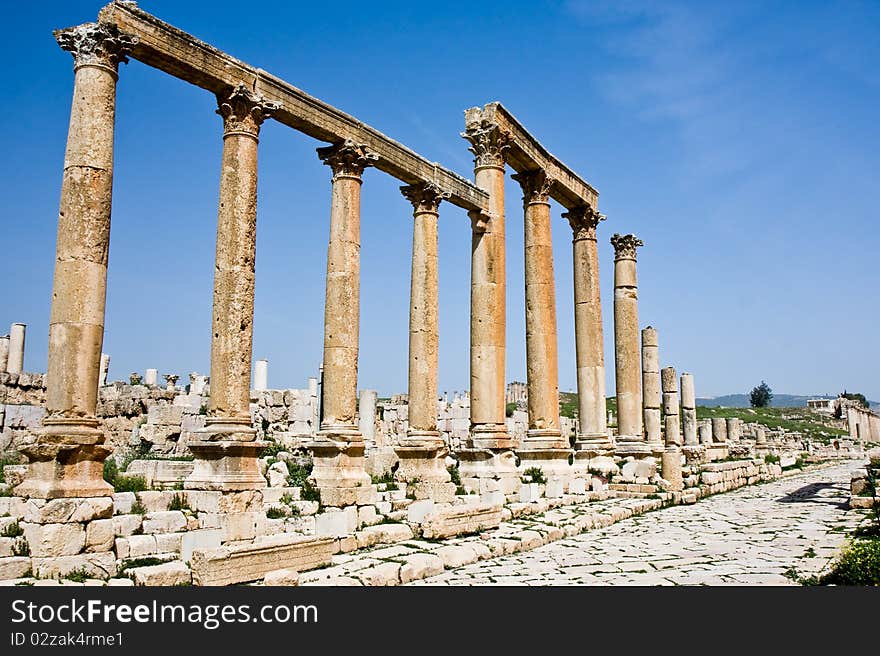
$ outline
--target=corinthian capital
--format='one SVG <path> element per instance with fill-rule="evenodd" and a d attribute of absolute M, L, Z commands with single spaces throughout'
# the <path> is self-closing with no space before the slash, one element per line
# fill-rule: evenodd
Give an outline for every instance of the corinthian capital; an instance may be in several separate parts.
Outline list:
<path fill-rule="evenodd" d="M 217 94 L 218 106 L 217 112 L 223 119 L 225 136 L 233 134 L 243 134 L 255 137 L 259 135 L 260 124 L 281 106 L 278 103 L 267 101 L 260 95 L 253 92 L 243 84 L 238 84 L 230 93 L 223 95 Z"/>
<path fill-rule="evenodd" d="M 424 182 L 400 187 L 401 192 L 407 200 L 411 202 L 414 208 L 414 213 L 437 213 L 440 202 L 444 199 L 449 198 L 450 194 L 441 190 L 437 185 L 431 182 Z"/>
<path fill-rule="evenodd" d="M 378 155 L 368 150 L 365 144 L 358 144 L 349 138 L 343 142 L 317 149 L 318 156 L 325 164 L 331 167 L 334 177 L 352 177 L 360 179 L 365 168 L 373 165 L 374 161 L 378 160 Z"/>
<path fill-rule="evenodd" d="M 605 220 L 606 216 L 599 213 L 592 205 L 581 205 L 570 209 L 561 215 L 568 220 L 573 231 L 573 238 L 575 242 L 584 239 L 596 240 L 596 229 L 599 223 Z"/>
<path fill-rule="evenodd" d="M 536 203 L 548 203 L 551 189 L 555 183 L 555 179 L 550 178 L 542 168 L 537 170 L 524 172 L 510 176 L 519 183 L 523 191 L 523 199 L 524 205 Z"/>
<path fill-rule="evenodd" d="M 98 66 L 111 69 L 115 73 L 118 69 L 118 63 L 128 61 L 126 56 L 138 41 L 137 37 L 120 32 L 115 25 L 104 23 L 88 23 L 74 27 L 54 31 L 53 34 L 60 47 L 73 55 L 76 68 L 87 65 Z"/>
<path fill-rule="evenodd" d="M 475 155 L 474 163 L 476 168 L 490 166 L 503 168 L 505 164 L 504 152 L 509 148 L 511 138 L 509 133 L 502 130 L 494 123 L 482 122 L 467 125 L 465 132 L 460 133 L 462 137 L 468 140 L 471 144 L 468 150 Z"/>
<path fill-rule="evenodd" d="M 622 235 L 615 233 L 610 240 L 615 250 L 615 259 L 636 259 L 636 249 L 645 244 L 633 234 Z"/>

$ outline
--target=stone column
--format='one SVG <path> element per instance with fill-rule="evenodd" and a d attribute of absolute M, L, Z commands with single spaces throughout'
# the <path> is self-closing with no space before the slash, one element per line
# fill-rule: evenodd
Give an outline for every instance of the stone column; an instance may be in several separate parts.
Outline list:
<path fill-rule="evenodd" d="M 110 355 L 102 353 L 101 355 L 99 371 L 99 387 L 106 386 L 109 369 L 110 359 Z"/>
<path fill-rule="evenodd" d="M 711 419 L 704 419 L 699 421 L 699 436 L 700 442 L 703 446 L 708 447 L 712 445 L 713 439 L 713 427 Z"/>
<path fill-rule="evenodd" d="M 599 275 L 599 264 L 596 231 L 599 223 L 607 218 L 590 206 L 583 205 L 568 210 L 562 215 L 569 221 L 573 234 L 574 299 L 579 430 L 575 447 L 577 460 L 589 459 L 609 454 L 614 450 L 608 434 L 606 415 L 605 374 L 603 332 Z"/>
<path fill-rule="evenodd" d="M 409 339 L 408 414 L 408 432 L 394 447 L 400 463 L 394 475 L 397 479 L 411 484 L 416 498 L 432 498 L 436 501 L 452 501 L 456 492 L 445 466 L 446 447 L 437 426 L 438 368 L 438 210 L 442 199 L 449 196 L 432 183 L 418 183 L 400 188 L 404 196 L 413 206 L 413 244 L 412 251 Z"/>
<path fill-rule="evenodd" d="M 7 362 L 8 364 L 9 344 L 9 336 L 8 335 L 4 336 L 0 336 L 0 372 L 6 372 Z"/>
<path fill-rule="evenodd" d="M 253 387 L 255 391 L 264 391 L 268 389 L 268 359 L 260 359 L 255 362 L 254 369 L 254 383 Z"/>
<path fill-rule="evenodd" d="M 644 243 L 633 234 L 624 235 L 614 234 L 611 239 L 615 252 L 614 309 L 616 387 L 618 433 L 616 452 L 620 455 L 650 455 L 650 449 L 643 437 L 639 345 L 637 281 L 636 268 L 636 249 Z"/>
<path fill-rule="evenodd" d="M 663 369 L 661 373 L 662 385 L 663 405 L 665 416 L 665 448 L 661 457 L 661 476 L 669 485 L 669 489 L 676 491 L 683 489 L 682 464 L 682 454 L 680 448 L 681 443 L 679 401 L 676 372 L 672 366 Z"/>
<path fill-rule="evenodd" d="M 163 376 L 166 382 L 166 391 L 176 391 L 176 385 L 179 375 L 173 374 L 169 374 Z"/>
<path fill-rule="evenodd" d="M 320 490 L 322 505 L 339 506 L 369 503 L 373 492 L 364 465 L 364 443 L 356 422 L 358 349 L 359 345 L 360 251 L 360 202 L 363 171 L 378 158 L 363 145 L 347 140 L 341 143 L 317 149 L 319 157 L 332 169 L 332 188 L 325 302 L 321 425 L 319 434 L 311 445 L 314 465 L 312 476 Z"/>
<path fill-rule="evenodd" d="M 489 194 L 488 216 L 476 211 L 469 213 L 472 223 L 470 404 L 471 426 L 467 448 L 459 452 L 464 486 L 486 491 L 516 492 L 520 483 L 515 463 L 514 443 L 507 430 L 505 409 L 506 287 L 504 185 L 505 151 L 509 146 L 510 135 L 497 126 L 479 118 L 480 109 L 466 112 L 466 131 L 461 135 L 471 143 L 470 151 L 475 155 L 475 185 Z"/>
<path fill-rule="evenodd" d="M 210 378 L 211 382 L 206 426 L 199 431 L 201 439 L 187 444 L 196 456 L 195 468 L 184 484 L 187 489 L 238 490 L 266 487 L 265 480 L 259 472 L 256 456 L 266 443 L 257 441 L 250 413 L 250 398 L 256 242 L 257 164 L 260 125 L 279 107 L 241 85 L 217 94 L 218 113 L 223 119 L 223 142 L 214 279 Z"/>
<path fill-rule="evenodd" d="M 102 463 L 111 450 L 103 446 L 104 438 L 96 417 L 97 395 L 105 309 L 107 261 L 110 231 L 115 105 L 118 64 L 137 40 L 106 24 L 92 23 L 54 32 L 60 46 L 74 55 L 74 88 L 61 194 L 49 334 L 46 411 L 36 444 L 22 450 L 30 460 L 27 478 L 15 490 L 15 495 L 44 498 L 108 496 L 114 491 L 102 478 Z M 10 365 L 15 350 L 10 343 Z"/>
<path fill-rule="evenodd" d="M 727 444 L 727 422 L 725 418 L 715 417 L 711 419 L 712 427 L 713 443 L 720 444 Z"/>
<path fill-rule="evenodd" d="M 756 439 L 755 446 L 755 450 L 756 456 L 761 456 L 765 455 L 769 452 L 767 439 L 765 429 L 762 427 L 756 427 L 755 432 Z"/>
<path fill-rule="evenodd" d="M 10 328 L 9 343 L 9 350 L 7 359 L 6 370 L 7 373 L 18 374 L 23 371 L 24 364 L 26 325 L 21 323 L 13 323 Z"/>
<path fill-rule="evenodd" d="M 144 384 L 148 386 L 154 386 L 158 385 L 158 369 L 154 368 L 145 369 Z"/>
<path fill-rule="evenodd" d="M 642 399 L 645 433 L 648 445 L 654 454 L 659 456 L 663 449 L 663 442 L 661 426 L 661 385 L 659 363 L 658 335 L 656 329 L 649 326 L 642 331 Z"/>
<path fill-rule="evenodd" d="M 358 428 L 365 442 L 373 444 L 375 440 L 375 426 L 377 407 L 378 393 L 374 390 L 361 390 L 358 399 Z"/>
<path fill-rule="evenodd" d="M 543 470 L 546 477 L 566 480 L 571 475 L 568 460 L 571 451 L 568 439 L 562 437 L 559 410 L 557 333 L 550 204 L 549 199 L 554 182 L 542 169 L 512 175 L 523 189 L 525 254 L 524 263 L 525 273 L 528 429 L 518 452 L 521 470 L 537 467 Z"/>
<path fill-rule="evenodd" d="M 682 417 L 684 444 L 687 447 L 695 447 L 699 445 L 697 430 L 696 405 L 695 398 L 694 379 L 692 374 L 684 372 L 681 376 L 681 395 Z"/>
<path fill-rule="evenodd" d="M 734 417 L 726 418 L 727 430 L 727 438 L 728 442 L 739 442 L 741 439 L 741 426 L 739 418 Z"/>

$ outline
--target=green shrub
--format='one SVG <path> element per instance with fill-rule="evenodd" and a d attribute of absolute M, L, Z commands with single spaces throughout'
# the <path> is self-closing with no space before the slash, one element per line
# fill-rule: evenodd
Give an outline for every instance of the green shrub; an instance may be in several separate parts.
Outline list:
<path fill-rule="evenodd" d="M 537 467 L 531 467 L 526 469 L 523 473 L 523 478 L 528 477 L 530 478 L 532 483 L 542 484 L 546 483 L 546 478 L 541 468 Z"/>
<path fill-rule="evenodd" d="M 880 586 L 880 539 L 874 538 L 870 539 L 857 539 L 851 542 L 843 551 L 830 572 L 820 578 L 819 583 L 825 585 L 833 584 L 838 585 Z"/>
<path fill-rule="evenodd" d="M 138 514 L 143 515 L 147 512 L 146 508 L 138 498 L 132 505 L 130 513 L 133 514 Z"/>
<path fill-rule="evenodd" d="M 72 581 L 79 583 L 84 583 L 87 579 L 92 578 L 86 569 L 82 567 L 71 571 L 64 575 L 63 578 Z"/>
<path fill-rule="evenodd" d="M 115 492 L 139 492 L 147 489 L 146 482 L 144 478 L 140 476 L 131 476 L 122 474 L 119 466 L 114 458 L 108 458 L 104 460 L 103 471 L 103 479 L 112 486 Z M 128 462 L 132 459 L 131 457 Z"/>
<path fill-rule="evenodd" d="M 288 463 L 288 484 L 292 487 L 300 487 L 300 498 L 305 501 L 320 501 L 320 494 L 318 489 L 314 487 L 308 479 L 312 471 L 312 464 L 304 465 L 292 463 Z"/>
<path fill-rule="evenodd" d="M 512 417 L 514 412 L 518 407 L 517 403 L 507 403 L 505 407 L 505 414 L 507 418 Z"/>
<path fill-rule="evenodd" d="M 780 457 L 776 455 L 768 454 L 766 454 L 764 459 L 766 464 L 778 464 L 780 461 Z"/>
<path fill-rule="evenodd" d="M 374 484 L 389 484 L 394 482 L 394 477 L 392 472 L 387 471 L 380 475 L 371 475 L 371 482 Z"/>
<path fill-rule="evenodd" d="M 447 470 L 450 474 L 451 482 L 457 486 L 461 486 L 461 480 L 459 468 L 456 464 L 447 468 Z"/>
<path fill-rule="evenodd" d="M 29 545 L 25 538 L 21 537 L 17 538 L 12 546 L 12 551 L 14 556 L 30 556 L 30 550 Z"/>
<path fill-rule="evenodd" d="M 175 494 L 169 504 L 168 510 L 172 511 L 176 511 L 191 510 L 187 500 L 186 496 L 182 494 Z"/>
<path fill-rule="evenodd" d="M 273 506 L 266 509 L 266 517 L 269 519 L 281 519 L 287 517 L 287 513 L 283 509 L 278 507 Z"/>
<path fill-rule="evenodd" d="M 1 533 L 0 531 L 0 537 L 10 538 L 21 537 L 24 533 L 17 520 L 16 520 L 5 527 Z"/>
<path fill-rule="evenodd" d="M 166 563 L 169 559 L 165 559 L 156 557 L 142 557 L 125 560 L 118 569 L 118 576 L 122 576 L 123 572 L 128 569 L 157 565 Z"/>

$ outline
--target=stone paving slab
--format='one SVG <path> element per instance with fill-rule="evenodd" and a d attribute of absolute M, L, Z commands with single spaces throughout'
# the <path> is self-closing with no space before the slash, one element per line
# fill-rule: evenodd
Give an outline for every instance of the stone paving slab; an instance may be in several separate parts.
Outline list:
<path fill-rule="evenodd" d="M 795 474 L 773 481 L 706 498 L 694 505 L 676 506 L 624 519 L 612 525 L 550 543 L 527 552 L 498 557 L 445 571 L 440 575 L 410 583 L 418 585 L 796 585 L 783 574 L 792 566 L 802 575 L 816 574 L 828 567 L 844 541 L 865 515 L 862 511 L 846 509 L 853 462 L 844 462 Z M 528 520 L 510 534 L 531 533 Z M 591 504 L 590 512 L 599 511 L 599 504 Z"/>

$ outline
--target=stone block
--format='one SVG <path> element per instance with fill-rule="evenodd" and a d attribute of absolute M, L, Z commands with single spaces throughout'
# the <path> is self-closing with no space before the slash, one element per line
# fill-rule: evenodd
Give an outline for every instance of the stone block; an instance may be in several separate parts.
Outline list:
<path fill-rule="evenodd" d="M 435 507 L 435 502 L 430 499 L 413 501 L 407 508 L 407 521 L 410 523 L 420 524 L 424 521 L 426 516 L 433 512 Z"/>
<path fill-rule="evenodd" d="M 136 500 L 135 492 L 123 492 L 121 493 L 115 493 L 112 498 L 113 500 L 113 510 L 114 514 L 123 515 L 129 514 Z"/>
<path fill-rule="evenodd" d="M 195 549 L 192 554 L 193 583 L 199 585 L 227 585 L 263 579 L 269 572 L 281 569 L 289 569 L 299 572 L 318 567 L 330 563 L 332 559 L 333 539 L 292 536 L 286 534 L 281 536 L 273 536 L 260 545 L 230 546 L 207 550 Z"/>
<path fill-rule="evenodd" d="M 325 536 L 334 537 L 341 537 L 352 534 L 358 529 L 358 513 L 357 508 L 353 506 L 348 507 L 340 510 L 329 509 L 315 516 L 316 524 L 316 536 L 321 537 Z"/>
<path fill-rule="evenodd" d="M 158 553 L 179 553 L 181 549 L 181 545 L 183 533 L 159 533 L 155 535 Z"/>
<path fill-rule="evenodd" d="M 129 536 L 141 530 L 143 516 L 138 514 L 124 514 L 122 515 L 117 515 L 112 518 L 114 534 L 120 537 Z"/>
<path fill-rule="evenodd" d="M 124 537 L 117 537 L 114 542 L 114 551 L 118 560 L 123 560 L 130 558 L 130 547 L 129 540 Z"/>
<path fill-rule="evenodd" d="M 587 494 L 587 481 L 583 478 L 576 478 L 569 481 L 569 485 L 568 494 Z"/>
<path fill-rule="evenodd" d="M 469 505 L 455 506 L 438 511 L 428 518 L 422 529 L 423 537 L 430 539 L 440 539 L 465 534 L 476 533 L 491 528 L 497 527 L 501 523 L 502 507 L 494 505 Z"/>
<path fill-rule="evenodd" d="M 536 501 L 542 497 L 542 486 L 536 483 L 527 483 L 521 485 L 519 492 L 519 503 L 531 503 Z"/>
<path fill-rule="evenodd" d="M 88 552 L 104 552 L 113 550 L 115 536 L 114 519 L 100 519 L 89 522 L 86 526 L 85 550 Z"/>
<path fill-rule="evenodd" d="M 444 567 L 442 559 L 437 554 L 421 553 L 417 553 L 411 555 L 400 557 L 404 562 L 401 566 L 399 572 L 400 583 L 405 584 L 414 580 L 418 580 L 437 575 L 443 572 Z"/>
<path fill-rule="evenodd" d="M 22 556 L 13 556 L 0 558 L 0 581 L 22 578 L 30 571 L 32 567 L 31 558 Z"/>
<path fill-rule="evenodd" d="M 47 558 L 35 557 L 32 560 L 33 575 L 40 578 L 58 578 L 75 571 L 84 570 L 88 578 L 107 579 L 115 576 L 117 571 L 116 562 L 116 556 L 111 552 L 98 552 Z"/>
<path fill-rule="evenodd" d="M 149 408 L 147 415 L 147 423 L 155 425 L 165 425 L 180 426 L 184 412 L 184 407 L 180 405 L 154 405 Z"/>
<path fill-rule="evenodd" d="M 271 571 L 266 574 L 264 578 L 264 585 L 269 586 L 298 586 L 299 573 L 295 570 L 286 568 Z"/>
<path fill-rule="evenodd" d="M 154 535 L 132 535 L 127 538 L 129 549 L 129 558 L 137 558 L 158 553 L 156 538 Z"/>
<path fill-rule="evenodd" d="M 400 581 L 399 574 L 401 567 L 400 563 L 392 562 L 383 562 L 383 563 L 358 571 L 355 574 L 365 586 L 391 586 L 398 585 Z"/>
<path fill-rule="evenodd" d="M 188 490 L 185 493 L 188 505 L 193 511 L 201 513 L 219 513 L 220 499 L 224 493 L 216 491 Z"/>
<path fill-rule="evenodd" d="M 380 544 L 387 544 L 399 542 L 411 539 L 414 537 L 412 530 L 408 525 L 390 523 L 367 527 L 356 533 L 358 548 L 364 548 Z"/>
<path fill-rule="evenodd" d="M 371 526 L 378 523 L 381 519 L 377 513 L 374 505 L 368 505 L 358 508 L 358 526 Z"/>
<path fill-rule="evenodd" d="M 198 529 L 200 530 L 188 531 L 182 534 L 180 548 L 181 560 L 186 563 L 191 561 L 193 551 L 197 549 L 202 550 L 218 549 L 221 545 L 224 532 L 220 529 Z"/>
<path fill-rule="evenodd" d="M 217 512 L 224 513 L 235 513 L 258 512 L 262 511 L 263 501 L 262 491 L 258 490 L 246 490 L 243 491 L 223 493 L 219 499 Z"/>
<path fill-rule="evenodd" d="M 24 521 L 43 524 L 75 522 L 84 522 L 111 517 L 113 512 L 113 502 L 111 497 L 96 497 L 92 498 L 62 498 L 49 500 L 45 504 L 38 506 L 30 501 L 26 504 Z"/>
<path fill-rule="evenodd" d="M 478 558 L 476 551 L 468 545 L 447 545 L 437 549 L 436 554 L 442 562 L 445 568 L 450 569 L 477 562 Z"/>
<path fill-rule="evenodd" d="M 85 530 L 82 524 L 69 522 L 46 524 L 22 523 L 21 526 L 33 557 L 53 557 L 79 554 L 85 545 Z"/>
<path fill-rule="evenodd" d="M 130 587 L 134 586 L 134 581 L 128 578 L 112 578 L 107 581 L 107 587 Z"/>
<path fill-rule="evenodd" d="M 486 505 L 496 505 L 501 506 L 505 504 L 506 500 L 505 494 L 500 490 L 496 490 L 491 492 L 485 492 L 479 495 L 464 495 L 472 498 L 472 501 Z"/>
<path fill-rule="evenodd" d="M 144 491 L 136 493 L 137 499 L 143 506 L 147 513 L 167 511 L 170 503 L 173 497 L 172 493 L 160 491 Z"/>
<path fill-rule="evenodd" d="M 186 518 L 183 512 L 179 511 L 170 511 L 166 510 L 164 511 L 147 513 L 144 518 L 142 526 L 143 532 L 146 534 L 178 532 L 184 530 L 187 524 Z"/>
<path fill-rule="evenodd" d="M 260 512 L 235 512 L 237 513 L 220 514 L 220 526 L 224 533 L 224 541 L 249 540 L 257 536 L 257 524 L 261 517 L 265 517 L 264 513 Z"/>
<path fill-rule="evenodd" d="M 126 571 L 137 586 L 166 586 L 187 585 L 191 583 L 192 577 L 190 571 L 183 562 L 175 560 L 157 565 L 133 568 Z"/>

